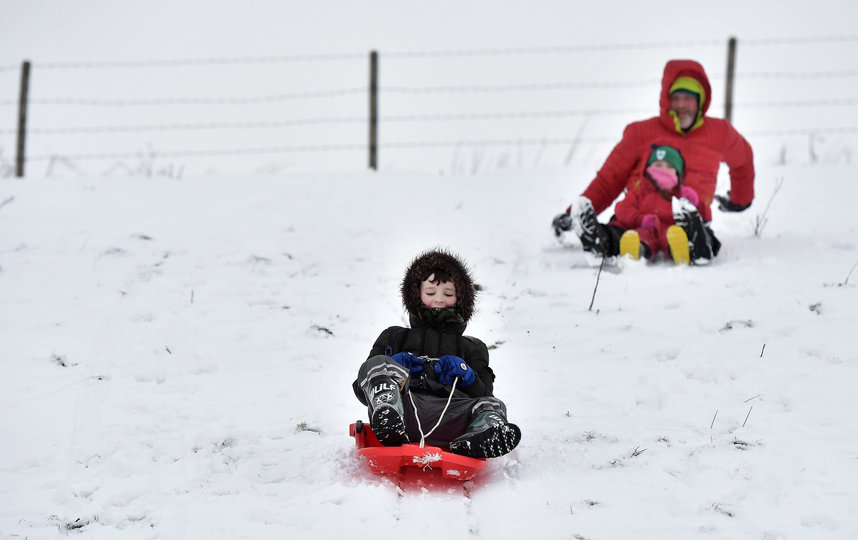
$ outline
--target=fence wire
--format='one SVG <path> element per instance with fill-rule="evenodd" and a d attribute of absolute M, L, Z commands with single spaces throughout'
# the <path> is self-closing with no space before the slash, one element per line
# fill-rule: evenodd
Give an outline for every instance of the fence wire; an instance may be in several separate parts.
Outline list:
<path fill-rule="evenodd" d="M 244 129 L 262 129 L 303 127 L 313 125 L 332 125 L 365 124 L 367 120 L 366 116 L 350 117 L 306 118 L 276 121 L 255 121 L 172 124 L 80 126 L 73 126 L 53 128 L 30 128 L 30 134 L 47 135 L 94 134 L 221 130 Z M 618 108 L 612 109 L 555 110 L 539 111 L 516 111 L 458 114 L 393 115 L 379 117 L 380 123 L 443 122 L 477 121 L 536 120 L 559 118 L 641 114 L 649 113 L 652 109 L 634 108 Z M 851 107 L 858 106 L 858 99 L 823 99 L 819 100 L 803 100 L 741 103 L 733 104 L 737 108 L 804 108 L 827 107 Z M 17 130 L 9 129 L 0 129 L 0 134 L 14 134 Z"/>
<path fill-rule="evenodd" d="M 560 138 L 521 138 L 499 139 L 436 140 L 397 141 L 384 144 L 386 148 L 394 149 L 447 148 L 473 148 L 535 146 L 569 146 L 584 143 L 617 143 L 617 136 L 596 136 L 594 137 Z M 309 145 L 245 148 L 230 148 L 203 150 L 179 150 L 157 151 L 157 158 L 177 158 L 237 156 L 293 153 L 320 152 L 366 151 L 366 144 L 342 143 L 341 144 Z M 858 125 L 826 128 L 802 128 L 778 130 L 766 130 L 748 131 L 746 135 L 754 137 L 767 137 L 791 135 L 833 135 L 858 134 Z M 86 153 L 57 155 L 53 154 L 34 155 L 27 159 L 31 161 L 52 161 L 59 157 L 73 161 L 139 159 L 147 156 L 147 152 L 111 152 L 109 153 Z"/>
<path fill-rule="evenodd" d="M 221 106 L 235 106 L 260 105 L 297 100 L 320 99 L 368 94 L 368 87 L 353 87 L 329 90 L 319 90 L 262 96 L 234 97 L 171 97 L 140 99 L 121 99 L 50 97 L 27 100 L 30 105 L 109 107 L 143 107 L 184 105 Z M 660 84 L 660 78 L 634 81 L 591 81 L 540 83 L 481 85 L 418 86 L 381 86 L 378 91 L 383 94 L 436 94 L 469 93 L 536 92 L 562 90 L 639 88 Z M 818 80 L 858 77 L 858 69 L 835 71 L 779 72 L 741 72 L 735 76 L 738 81 L 750 79 Z M 18 106 L 19 99 L 2 99 L 0 106 Z M 724 78 L 723 74 L 715 73 L 708 76 L 712 81 Z"/>
<path fill-rule="evenodd" d="M 303 62 L 318 62 L 364 60 L 366 53 L 343 52 L 337 53 L 235 57 L 163 59 L 111 61 L 49 61 L 38 64 L 40 69 L 56 70 L 61 69 L 131 69 L 239 65 L 258 65 Z M 437 50 L 393 51 L 380 53 L 381 58 L 391 59 L 436 58 L 490 56 L 540 55 L 603 52 L 686 47 L 708 47 L 723 46 L 723 39 L 702 39 L 698 40 L 686 40 L 553 46 Z M 858 42 L 858 35 L 841 35 L 837 36 L 798 36 L 774 38 L 753 38 L 741 40 L 741 46 L 778 46 Z M 18 65 L 0 66 L 0 71 L 18 70 Z"/>

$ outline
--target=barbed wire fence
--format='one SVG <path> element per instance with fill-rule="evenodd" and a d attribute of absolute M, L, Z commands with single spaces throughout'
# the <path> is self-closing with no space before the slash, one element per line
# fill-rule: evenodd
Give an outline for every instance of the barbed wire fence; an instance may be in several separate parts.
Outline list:
<path fill-rule="evenodd" d="M 265 159 L 300 155 L 312 167 L 333 162 L 346 169 L 363 169 L 367 162 L 370 100 L 380 101 L 378 153 L 382 162 L 395 162 L 394 155 L 412 152 L 402 163 L 425 162 L 430 170 L 444 170 L 443 160 L 452 153 L 451 172 L 482 168 L 545 163 L 547 149 L 558 150 L 550 163 L 568 166 L 587 144 L 594 155 L 617 142 L 624 124 L 653 115 L 664 57 L 687 51 L 704 58 L 714 88 L 728 77 L 710 67 L 725 57 L 723 39 L 640 43 L 588 44 L 570 46 L 379 52 L 382 76 L 374 97 L 367 79 L 368 53 L 126 61 L 32 62 L 33 84 L 25 101 L 23 86 L 14 87 L 22 65 L 0 65 L 0 109 L 12 112 L 5 118 L 26 118 L 25 130 L 13 122 L 0 127 L 0 176 L 9 176 L 41 164 L 47 177 L 64 171 L 84 175 L 94 162 L 106 173 L 182 175 L 184 161 L 242 160 L 243 166 L 258 170 Z M 804 138 L 810 159 L 819 159 L 818 146 L 827 137 L 854 137 L 858 132 L 855 53 L 858 35 L 740 40 L 740 59 L 762 50 L 756 61 L 739 62 L 734 102 L 743 134 L 751 140 Z M 817 54 L 829 62 L 802 63 L 793 51 L 817 47 L 839 50 L 841 54 Z M 658 59 L 636 71 L 624 67 L 621 59 L 638 55 Z M 850 160 L 855 147 L 841 142 L 835 151 L 836 159 Z M 247 93 L 248 88 L 280 87 L 283 81 L 296 87 L 274 92 Z M 789 60 L 781 69 L 766 60 L 773 50 Z M 268 165 L 269 172 L 292 168 L 291 163 Z M 556 70 L 574 56 L 575 70 Z M 499 151 L 490 164 L 484 155 L 490 148 Z M 785 142 L 777 159 L 788 162 Z M 185 95 L 162 95 L 165 90 L 190 92 Z M 517 60 L 529 67 L 510 70 Z M 526 148 L 533 154 L 528 161 L 522 157 Z M 207 96 L 214 89 L 225 93 Z M 55 88 L 69 94 L 53 94 Z"/>

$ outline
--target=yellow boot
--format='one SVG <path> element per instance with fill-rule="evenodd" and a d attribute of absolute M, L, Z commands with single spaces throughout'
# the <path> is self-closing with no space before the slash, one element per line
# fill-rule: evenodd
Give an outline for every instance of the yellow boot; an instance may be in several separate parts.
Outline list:
<path fill-rule="evenodd" d="M 672 258 L 677 265 L 690 264 L 690 253 L 687 233 L 679 225 L 671 225 L 668 229 L 666 233 L 667 240 L 669 245 Z"/>
<path fill-rule="evenodd" d="M 641 244 L 639 234 L 634 230 L 626 230 L 620 239 L 619 250 L 620 256 L 629 255 L 635 260 L 640 259 L 641 249 Z"/>

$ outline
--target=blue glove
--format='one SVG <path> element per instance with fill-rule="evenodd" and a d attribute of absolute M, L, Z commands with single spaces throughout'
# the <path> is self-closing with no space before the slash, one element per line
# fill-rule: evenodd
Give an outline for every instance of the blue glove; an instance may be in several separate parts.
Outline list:
<path fill-rule="evenodd" d="M 454 378 L 459 377 L 462 381 L 462 386 L 467 387 L 474 383 L 476 375 L 472 368 L 462 359 L 453 355 L 445 355 L 438 359 L 434 366 L 434 370 L 440 382 L 445 385 L 451 385 Z"/>
<path fill-rule="evenodd" d="M 414 354 L 407 352 L 401 352 L 393 355 L 391 358 L 403 366 L 409 369 L 412 375 L 417 374 L 422 372 L 426 363 L 426 359 L 414 355 Z"/>

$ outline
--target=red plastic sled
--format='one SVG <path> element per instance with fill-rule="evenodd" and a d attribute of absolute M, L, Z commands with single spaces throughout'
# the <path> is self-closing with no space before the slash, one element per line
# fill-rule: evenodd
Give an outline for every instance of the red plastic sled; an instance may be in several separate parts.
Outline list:
<path fill-rule="evenodd" d="M 355 438 L 358 456 L 362 456 L 371 470 L 377 474 L 386 475 L 414 476 L 408 473 L 417 472 L 428 477 L 435 476 L 447 480 L 467 481 L 471 479 L 478 473 L 487 467 L 486 459 L 463 456 L 445 451 L 438 447 L 425 445 L 422 449 L 418 444 L 411 443 L 396 447 L 386 447 L 381 445 L 368 424 L 358 421 L 350 425 L 350 435 Z"/>

